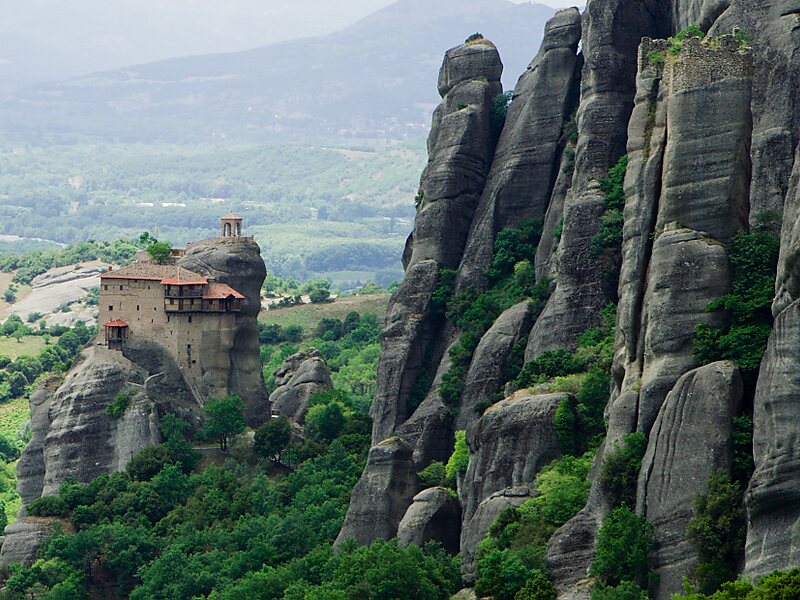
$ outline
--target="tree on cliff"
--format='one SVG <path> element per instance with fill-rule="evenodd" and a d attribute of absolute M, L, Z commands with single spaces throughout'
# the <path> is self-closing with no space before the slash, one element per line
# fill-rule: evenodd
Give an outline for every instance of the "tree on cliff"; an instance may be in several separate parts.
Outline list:
<path fill-rule="evenodd" d="M 206 439 L 217 440 L 222 450 L 227 450 L 228 444 L 235 436 L 243 432 L 245 428 L 245 421 L 243 416 L 244 402 L 238 395 L 230 395 L 207 402 L 204 408 L 206 414 L 205 429 Z"/>
<path fill-rule="evenodd" d="M 147 246 L 146 250 L 149 256 L 158 264 L 163 264 L 167 262 L 171 255 L 172 248 L 170 244 L 165 242 L 156 242 L 151 243 Z"/>

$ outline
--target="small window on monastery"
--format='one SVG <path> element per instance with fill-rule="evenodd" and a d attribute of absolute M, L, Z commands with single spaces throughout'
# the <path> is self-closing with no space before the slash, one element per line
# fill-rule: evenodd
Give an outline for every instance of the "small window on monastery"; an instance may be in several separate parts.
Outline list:
<path fill-rule="evenodd" d="M 174 305 L 174 299 L 170 298 L 169 303 L 170 305 Z"/>
<path fill-rule="evenodd" d="M 140 305 L 136 305 L 136 310 L 139 311 L 140 309 Z"/>
<path fill-rule="evenodd" d="M 113 305 L 109 305 L 108 308 L 109 311 L 113 311 Z"/>
<path fill-rule="evenodd" d="M 104 285 L 104 290 L 108 291 L 107 290 L 109 289 L 108 285 Z"/>
<path fill-rule="evenodd" d="M 192 322 L 192 318 L 191 314 L 188 318 L 188 322 L 190 323 Z"/>
<path fill-rule="evenodd" d="M 119 287 L 120 290 L 123 290 L 123 286 L 121 284 Z"/>

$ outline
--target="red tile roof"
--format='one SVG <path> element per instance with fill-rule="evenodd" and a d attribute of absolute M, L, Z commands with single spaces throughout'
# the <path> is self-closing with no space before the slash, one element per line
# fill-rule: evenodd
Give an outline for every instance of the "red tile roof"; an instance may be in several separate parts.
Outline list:
<path fill-rule="evenodd" d="M 220 283 L 209 283 L 203 292 L 203 299 L 224 299 L 232 296 L 237 299 L 244 299 L 245 296 L 226 284 Z"/>
<path fill-rule="evenodd" d="M 128 323 L 123 320 L 113 320 L 103 324 L 103 327 L 128 327 Z"/>
<path fill-rule="evenodd" d="M 167 278 L 161 279 L 160 283 L 164 285 L 205 285 L 209 282 L 204 278 L 201 277 L 191 280 L 175 278 Z"/>
<path fill-rule="evenodd" d="M 140 280 L 149 280 L 158 281 L 165 284 L 199 284 L 203 285 L 207 283 L 207 279 L 199 274 L 175 265 L 163 265 L 147 262 L 137 262 L 105 273 L 100 276 L 102 280 L 111 279 Z"/>

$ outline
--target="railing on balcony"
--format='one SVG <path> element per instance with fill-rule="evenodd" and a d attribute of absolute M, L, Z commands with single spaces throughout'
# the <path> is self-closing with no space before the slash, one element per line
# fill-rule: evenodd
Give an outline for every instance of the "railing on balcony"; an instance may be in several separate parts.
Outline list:
<path fill-rule="evenodd" d="M 165 297 L 170 298 L 202 298 L 203 293 L 202 289 L 189 289 L 183 286 L 175 286 L 170 288 L 165 288 Z"/>
<path fill-rule="evenodd" d="M 165 312 L 172 313 L 216 313 L 239 312 L 241 308 L 241 303 L 237 300 L 229 302 L 213 300 L 204 300 L 196 301 L 180 299 L 172 299 L 174 303 L 170 304 L 170 298 L 165 299 Z"/>

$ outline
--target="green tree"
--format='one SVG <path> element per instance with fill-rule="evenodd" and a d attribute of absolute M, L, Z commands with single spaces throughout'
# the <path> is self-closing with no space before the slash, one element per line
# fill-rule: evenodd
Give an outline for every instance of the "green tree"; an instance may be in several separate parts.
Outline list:
<path fill-rule="evenodd" d="M 230 440 L 245 430 L 245 423 L 243 412 L 245 407 L 243 399 L 236 395 L 229 395 L 224 397 L 208 401 L 204 407 L 206 417 L 204 430 L 207 439 L 213 439 L 217 440 L 222 450 L 227 450 Z"/>
<path fill-rule="evenodd" d="M 262 425 L 256 430 L 254 438 L 254 450 L 257 455 L 263 458 L 279 462 L 281 453 L 288 445 L 290 441 L 292 429 L 290 420 L 284 416 L 273 419 Z"/>
<path fill-rule="evenodd" d="M 624 581 L 631 581 L 643 587 L 648 585 L 650 576 L 649 555 L 655 547 L 652 527 L 648 522 L 631 511 L 625 504 L 608 512 L 597 536 L 595 558 L 590 569 L 590 574 L 598 578 L 601 583 L 608 586 L 617 586 Z"/>
<path fill-rule="evenodd" d="M 711 594 L 724 582 L 735 578 L 737 565 L 743 553 L 745 540 L 746 525 L 742 503 L 742 493 L 740 483 L 732 480 L 724 470 L 717 470 L 709 476 L 707 492 L 696 495 L 694 514 L 687 527 L 686 536 L 698 556 L 698 564 L 695 571 L 695 578 L 701 592 Z"/>
<path fill-rule="evenodd" d="M 329 442 L 339 436 L 345 425 L 346 419 L 343 405 L 338 402 L 332 402 L 322 405 L 316 405 L 309 408 L 305 418 L 305 425 L 306 431 L 311 438 L 320 442 Z"/>
<path fill-rule="evenodd" d="M 541 572 L 535 572 L 532 577 L 527 580 L 523 588 L 515 595 L 514 600 L 556 600 L 557 596 L 557 592 L 551 581 Z"/>
<path fill-rule="evenodd" d="M 455 442 L 454 449 L 446 465 L 446 477 L 448 480 L 455 481 L 458 474 L 466 472 L 469 458 L 468 449 L 466 442 L 466 434 L 465 430 L 455 431 Z"/>
<path fill-rule="evenodd" d="M 169 243 L 156 241 L 148 244 L 146 248 L 146 251 L 153 261 L 159 264 L 164 264 L 168 262 L 171 256 L 172 248 Z"/>
<path fill-rule="evenodd" d="M 624 436 L 621 445 L 615 442 L 614 447 L 605 455 L 600 472 L 600 484 L 607 493 L 615 506 L 624 503 L 630 506 L 634 505 L 638 477 L 642 462 L 647 446 L 647 438 L 642 432 L 635 432 Z"/>
<path fill-rule="evenodd" d="M 24 396 L 28 382 L 23 373 L 19 372 L 13 372 L 8 380 L 9 392 L 12 397 L 19 397 Z"/>

